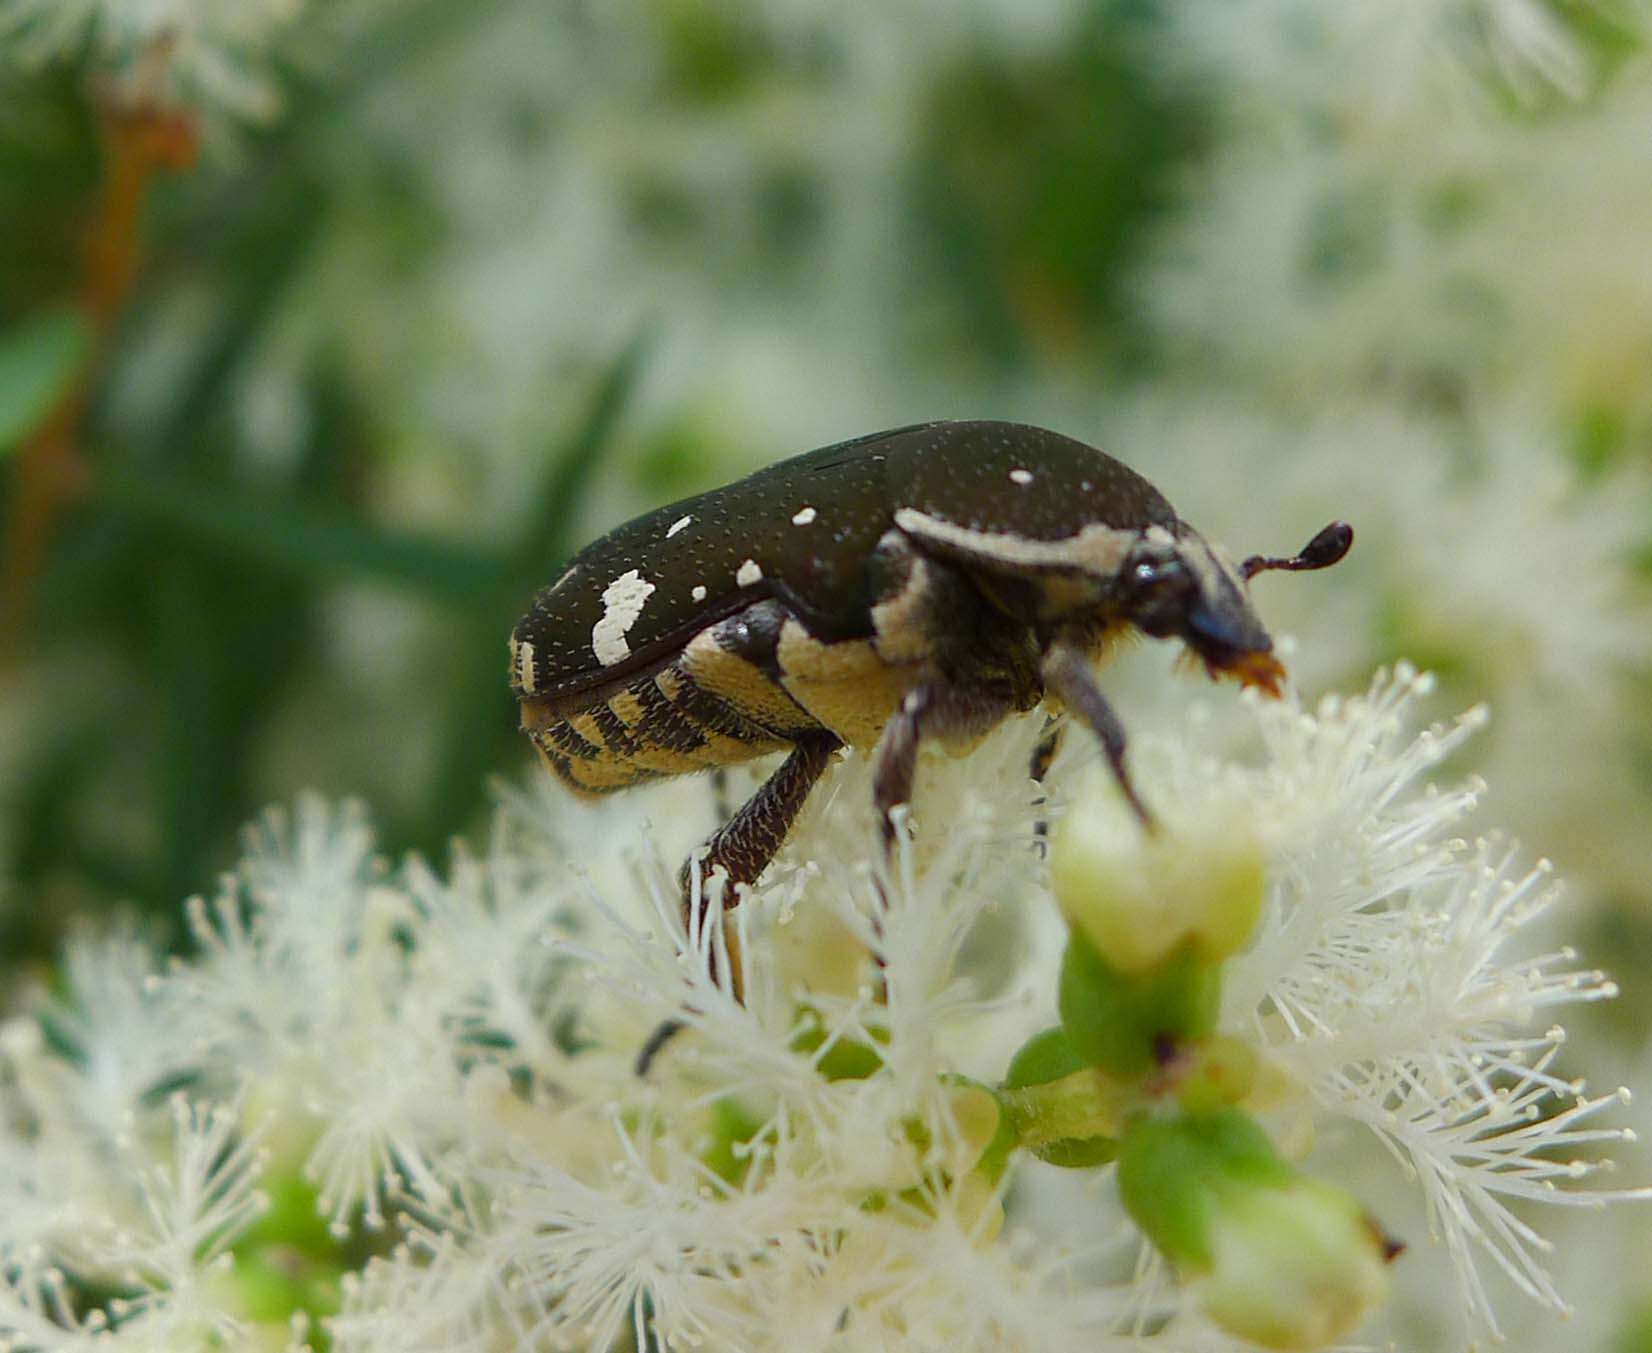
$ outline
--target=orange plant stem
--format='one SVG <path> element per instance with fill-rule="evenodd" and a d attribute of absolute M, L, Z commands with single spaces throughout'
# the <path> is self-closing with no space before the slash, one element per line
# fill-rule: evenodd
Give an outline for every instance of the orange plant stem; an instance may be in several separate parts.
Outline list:
<path fill-rule="evenodd" d="M 14 461 L 14 482 L 0 559 L 0 661 L 15 661 L 20 639 L 31 617 L 35 596 L 63 510 L 85 487 L 90 475 L 78 449 L 81 421 L 110 336 L 138 271 L 144 206 L 157 171 L 183 169 L 193 162 L 196 142 L 191 124 L 181 114 L 153 110 L 111 111 L 105 121 L 106 145 L 104 183 L 87 245 L 80 303 L 94 338 L 60 401 L 20 446 Z"/>

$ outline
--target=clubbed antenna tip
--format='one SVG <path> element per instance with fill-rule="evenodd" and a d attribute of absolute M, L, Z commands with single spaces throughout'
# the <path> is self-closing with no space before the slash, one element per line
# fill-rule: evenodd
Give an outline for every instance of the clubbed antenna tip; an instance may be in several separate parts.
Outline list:
<path fill-rule="evenodd" d="M 1353 529 L 1347 522 L 1331 522 L 1317 533 L 1296 556 L 1285 558 L 1256 555 L 1248 558 L 1242 563 L 1240 571 L 1247 581 L 1259 573 L 1271 570 L 1310 571 L 1329 567 L 1340 561 L 1348 552 L 1353 542 Z"/>

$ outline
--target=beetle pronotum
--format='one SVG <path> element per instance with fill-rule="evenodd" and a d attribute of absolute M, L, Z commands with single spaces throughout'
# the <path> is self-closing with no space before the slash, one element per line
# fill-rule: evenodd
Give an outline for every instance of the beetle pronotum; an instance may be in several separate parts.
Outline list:
<path fill-rule="evenodd" d="M 876 805 L 892 842 L 892 810 L 910 799 L 918 746 L 927 739 L 965 748 L 1010 714 L 1043 704 L 1066 707 L 1096 733 L 1123 793 L 1145 826 L 1154 821 L 1125 768 L 1125 732 L 1093 676 L 1109 645 L 1127 630 L 1183 641 L 1212 677 L 1230 676 L 1276 696 L 1283 672 L 1244 585 L 1260 571 L 1322 569 L 1342 559 L 1353 539 L 1347 524 L 1330 524 L 1293 558 L 1251 557 L 1236 567 L 1183 520 L 1148 481 L 1099 450 L 1042 428 L 999 422 L 931 422 L 874 434 L 787 459 L 726 487 L 644 514 L 589 545 L 535 601 L 510 638 L 511 677 L 525 729 L 554 774 L 586 795 L 790 749 L 784 763 L 706 844 L 703 872 L 726 871 L 725 904 L 758 878 L 782 844 L 810 791 L 843 745 L 872 750 Z"/>

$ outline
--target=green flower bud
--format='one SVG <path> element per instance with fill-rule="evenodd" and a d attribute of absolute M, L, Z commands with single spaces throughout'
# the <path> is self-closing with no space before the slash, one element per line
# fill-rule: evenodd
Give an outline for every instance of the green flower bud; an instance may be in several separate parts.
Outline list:
<path fill-rule="evenodd" d="M 958 1136 L 943 1166 L 949 1174 L 960 1176 L 974 1168 L 985 1156 L 998 1136 L 1002 1114 L 1001 1106 L 991 1090 L 986 1087 L 966 1082 L 961 1082 L 953 1087 L 949 1096 L 949 1111 Z"/>
<path fill-rule="evenodd" d="M 1222 822 L 1214 832 L 1192 834 L 1180 831 L 1124 839 L 1102 827 L 1106 816 L 1081 802 L 1060 822 L 1051 849 L 1051 883 L 1070 925 L 1084 932 L 1107 961 L 1124 972 L 1141 972 L 1155 967 L 1190 942 L 1203 962 L 1218 962 L 1243 948 L 1255 930 L 1264 898 L 1265 871 L 1261 848 L 1249 834 Z"/>
<path fill-rule="evenodd" d="M 340 1309 L 343 1275 L 346 1269 L 345 1251 L 318 1210 L 316 1188 L 296 1172 L 271 1175 L 267 1185 L 268 1208 L 235 1244 L 233 1264 L 218 1271 L 213 1280 L 222 1303 L 248 1320 L 285 1334 L 295 1313 L 317 1320 Z M 273 1347 L 287 1346 L 285 1337 Z"/>
<path fill-rule="evenodd" d="M 763 1126 L 763 1118 L 749 1109 L 738 1097 L 724 1096 L 713 1103 L 710 1109 L 710 1140 L 702 1154 L 702 1159 L 708 1168 L 729 1184 L 739 1185 L 743 1182 L 750 1163 L 749 1145 Z"/>
<path fill-rule="evenodd" d="M 1201 1044 L 1195 1057 L 1176 1083 L 1175 1094 L 1178 1104 L 1189 1113 L 1210 1114 L 1248 1099 L 1256 1084 L 1262 1059 L 1256 1048 L 1243 1040 L 1224 1035 L 1213 1035 Z"/>
<path fill-rule="evenodd" d="M 1122 1080 L 1141 1081 L 1186 1044 L 1212 1034 L 1219 1013 L 1221 968 L 1202 961 L 1190 944 L 1174 952 L 1157 968 L 1129 974 L 1104 959 L 1083 931 L 1075 928 L 1070 936 L 1060 978 L 1059 1009 L 1066 1038 L 1082 1061 Z"/>
<path fill-rule="evenodd" d="M 1212 1114 L 1140 1120 L 1127 1133 L 1120 1152 L 1119 1186 L 1127 1210 L 1160 1249 L 1195 1286 L 1205 1313 L 1230 1332 L 1274 1350 L 1318 1349 L 1347 1335 L 1383 1300 L 1387 1290 L 1387 1265 L 1397 1251 L 1349 1194 L 1298 1173 L 1277 1156 L 1264 1132 L 1242 1112 L 1231 1109 Z"/>
<path fill-rule="evenodd" d="M 828 1081 L 867 1079 L 884 1066 L 879 1046 L 888 1042 L 886 1030 L 874 1029 L 870 1031 L 870 1042 L 848 1038 L 838 1038 L 817 1060 L 819 1073 Z M 813 1008 L 805 1006 L 802 1011 L 801 1027 L 790 1044 L 794 1051 L 812 1055 L 825 1044 L 827 1035 L 818 1013 Z"/>

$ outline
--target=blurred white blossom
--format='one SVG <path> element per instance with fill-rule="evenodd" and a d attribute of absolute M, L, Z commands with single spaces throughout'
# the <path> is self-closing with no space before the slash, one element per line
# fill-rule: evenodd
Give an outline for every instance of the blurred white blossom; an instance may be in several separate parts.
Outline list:
<path fill-rule="evenodd" d="M 270 65 L 271 45 L 302 16 L 306 0 L 0 0 L 0 51 L 29 66 L 76 58 L 87 51 L 100 80 L 128 107 L 192 108 L 253 121 L 270 119 L 280 108 L 280 93 Z"/>
<path fill-rule="evenodd" d="M 1652 341 L 1652 301 L 1635 260 L 1652 201 L 1638 164 L 1648 152 L 1643 130 L 1652 72 L 1643 56 L 1649 15 L 1639 3 L 1556 6 L 1532 0 L 1414 0 L 1322 6 L 1291 0 L 1181 6 L 1167 64 L 1192 89 L 1216 91 L 1218 137 L 1185 186 L 1186 210 L 1158 244 L 1159 262 L 1142 281 L 1142 297 L 1189 348 L 1309 405 L 1375 385 L 1418 404 L 1464 386 L 1529 398 L 1535 389 L 1568 405 L 1647 408 L 1628 371 Z"/>

